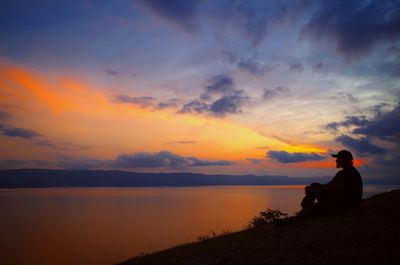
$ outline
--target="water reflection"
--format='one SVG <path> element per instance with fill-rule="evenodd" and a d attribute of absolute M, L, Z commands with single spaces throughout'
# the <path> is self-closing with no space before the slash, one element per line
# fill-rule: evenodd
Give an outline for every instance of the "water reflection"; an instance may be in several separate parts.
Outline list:
<path fill-rule="evenodd" d="M 14 189 L 0 190 L 0 264 L 70 265 L 111 264 L 128 258 L 142 252 L 149 252 L 173 246 L 180 243 L 194 241 L 198 236 L 206 234 L 212 230 L 218 232 L 225 230 L 240 230 L 248 223 L 252 216 L 267 208 L 280 209 L 291 214 L 299 210 L 299 203 L 303 195 L 303 186 L 214 186 L 210 187 L 178 188 L 98 188 Z M 366 188 L 366 196 L 383 191 L 382 187 Z"/>

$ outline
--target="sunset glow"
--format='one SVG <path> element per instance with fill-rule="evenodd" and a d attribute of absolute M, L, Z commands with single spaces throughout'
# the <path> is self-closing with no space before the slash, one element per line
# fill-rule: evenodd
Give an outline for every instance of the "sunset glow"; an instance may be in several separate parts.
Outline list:
<path fill-rule="evenodd" d="M 63 14 L 41 16 L 41 4 L 30 3 L 22 7 L 10 4 L 3 8 L 8 20 L 0 29 L 0 33 L 5 44 L 0 45 L 0 168 L 58 168 L 117 169 L 133 171 L 182 172 L 306 176 L 331 176 L 336 164 L 330 154 L 349 148 L 357 159 L 355 163 L 365 175 L 376 176 L 374 170 L 394 173 L 399 152 L 398 139 L 399 103 L 399 34 L 389 30 L 391 21 L 370 21 L 371 25 L 379 24 L 385 33 L 371 32 L 377 36 L 357 44 L 351 43 L 347 29 L 327 24 L 324 3 L 309 5 L 295 4 L 284 12 L 272 2 L 252 3 L 243 8 L 237 3 L 217 3 L 210 5 L 197 1 L 178 4 L 172 8 L 181 12 L 172 12 L 165 3 L 148 1 L 112 5 L 73 2 L 63 5 L 64 11 L 54 4 L 48 3 L 49 14 Z M 132 162 L 123 166 L 109 166 L 121 158 Z M 26 24 L 18 18 L 23 14 L 28 18 Z M 303 14 L 303 19 L 294 15 L 295 9 Z M 382 3 L 381 12 L 391 9 Z M 253 15 L 260 18 L 256 23 L 251 19 Z M 338 17 L 344 19 L 337 6 Z M 177 165 L 174 161 L 187 161 Z"/>

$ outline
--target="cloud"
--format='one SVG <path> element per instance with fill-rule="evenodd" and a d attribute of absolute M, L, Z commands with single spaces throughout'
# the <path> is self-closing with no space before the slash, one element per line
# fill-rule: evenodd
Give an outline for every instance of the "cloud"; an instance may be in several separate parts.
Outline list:
<path fill-rule="evenodd" d="M 215 31 L 222 30 L 226 27 L 230 27 L 237 31 L 242 35 L 254 46 L 258 45 L 264 40 L 269 28 L 275 24 L 285 20 L 290 15 L 289 12 L 296 14 L 300 13 L 304 6 L 302 1 L 291 3 L 294 7 L 290 8 L 288 3 L 281 1 L 232 1 L 228 0 L 216 1 L 203 1 L 189 0 L 185 1 L 177 0 L 166 1 L 158 0 L 152 0 L 148 1 L 142 0 L 136 1 L 139 7 L 143 7 L 154 15 L 170 22 L 191 34 L 198 32 L 201 27 L 206 24 L 203 20 L 217 24 L 214 27 Z"/>
<path fill-rule="evenodd" d="M 270 65 L 257 62 L 252 59 L 247 59 L 249 60 L 242 60 L 237 63 L 237 67 L 241 70 L 245 71 L 256 76 L 263 76 L 265 73 L 273 71 L 277 69 L 278 65 Z"/>
<path fill-rule="evenodd" d="M 381 109 L 388 106 L 388 104 L 380 104 L 373 107 L 372 109 L 376 115 L 372 118 L 368 119 L 364 116 L 347 116 L 343 121 L 337 122 L 332 122 L 325 125 L 325 128 L 331 131 L 336 132 L 341 127 L 349 127 L 354 126 L 355 128 L 351 132 L 356 135 L 360 135 L 369 138 L 377 138 L 381 140 L 385 140 L 394 142 L 398 142 L 400 139 L 400 104 L 396 107 L 389 111 L 385 112 Z"/>
<path fill-rule="evenodd" d="M 314 73 L 320 71 L 323 67 L 323 63 L 321 62 L 317 63 L 312 65 L 312 69 Z"/>
<path fill-rule="evenodd" d="M 290 64 L 289 69 L 290 71 L 295 72 L 303 72 L 304 70 L 304 65 L 299 63 L 294 63 L 296 64 Z"/>
<path fill-rule="evenodd" d="M 236 164 L 235 162 L 224 160 L 214 160 L 216 161 L 203 160 L 193 157 L 188 157 L 187 159 L 189 162 L 189 166 L 192 167 L 211 166 L 227 166 Z"/>
<path fill-rule="evenodd" d="M 163 167 L 175 169 L 191 167 L 208 166 L 224 166 L 236 164 L 234 162 L 225 160 L 216 160 L 212 161 L 208 160 L 204 160 L 193 157 L 185 157 L 172 153 L 168 151 L 162 151 L 157 153 L 146 153 L 146 152 L 131 154 L 125 154 L 119 155 L 116 159 L 109 162 L 112 166 L 119 168 L 158 168 Z"/>
<path fill-rule="evenodd" d="M 150 11 L 154 14 L 159 16 L 179 26 L 184 30 L 189 33 L 194 33 L 197 28 L 196 18 L 197 14 L 197 7 L 201 1 L 191 0 L 187 0 L 183 1 L 179 0 L 171 0 L 167 1 L 159 0 L 135 0 L 136 3 Z"/>
<path fill-rule="evenodd" d="M 45 139 L 40 139 L 36 141 L 36 143 L 38 146 L 42 146 L 52 148 L 56 148 L 56 145 Z"/>
<path fill-rule="evenodd" d="M 0 110 L 0 121 L 9 119 L 12 115 L 10 113 L 3 111 Z"/>
<path fill-rule="evenodd" d="M 241 31 L 246 38 L 255 46 L 259 45 L 264 39 L 270 27 L 286 19 L 289 15 L 289 8 L 288 4 L 281 1 L 221 1 L 218 12 L 212 12 L 216 16 L 224 23 L 228 23 L 237 30 Z M 300 13 L 300 6 L 296 6 L 299 8 L 296 12 Z"/>
<path fill-rule="evenodd" d="M 170 99 L 164 102 L 158 102 L 155 107 L 157 109 L 175 108 L 177 108 L 179 103 L 182 101 L 180 99 L 172 98 L 174 99 Z"/>
<path fill-rule="evenodd" d="M 232 95 L 224 96 L 221 98 L 212 103 L 210 107 L 210 111 L 216 116 L 220 116 L 222 117 L 226 115 L 227 114 L 237 113 L 241 113 L 242 112 L 241 107 L 247 103 L 248 101 L 249 103 L 249 97 L 247 97 L 244 93 L 244 91 L 240 90 L 241 91 L 237 91 Z"/>
<path fill-rule="evenodd" d="M 208 104 L 200 101 L 198 100 L 193 100 L 183 105 L 183 107 L 177 112 L 180 113 L 206 113 L 208 112 L 210 108 Z"/>
<path fill-rule="evenodd" d="M 338 142 L 339 142 L 345 146 L 361 154 L 382 154 L 386 153 L 386 149 L 377 146 L 372 143 L 371 143 L 369 139 L 364 137 L 359 139 L 356 139 L 351 137 L 347 135 L 342 135 L 334 139 Z"/>
<path fill-rule="evenodd" d="M 337 51 L 342 54 L 347 58 L 361 58 L 369 53 L 370 50 L 380 41 L 396 41 L 400 35 L 400 30 L 399 2 L 391 1 L 369 1 L 347 0 L 341 0 L 337 1 L 320 1 L 320 6 L 313 14 L 311 18 L 302 29 L 302 36 L 308 35 L 318 40 L 334 41 Z"/>
<path fill-rule="evenodd" d="M 132 97 L 124 94 L 120 94 L 115 96 L 112 100 L 112 102 L 129 104 L 143 108 L 147 108 L 155 110 L 160 110 L 170 108 L 177 108 L 181 102 L 181 100 L 176 98 L 173 98 L 163 102 L 159 102 L 156 98 L 147 96 L 137 97 Z"/>
<path fill-rule="evenodd" d="M 370 122 L 367 120 L 365 116 L 359 116 L 361 117 L 353 116 L 347 116 L 343 121 L 339 122 L 332 122 L 325 125 L 325 128 L 331 131 L 337 132 L 340 127 L 360 126 L 366 125 L 366 124 Z"/>
<path fill-rule="evenodd" d="M 263 161 L 265 160 L 261 159 L 247 158 L 249 159 L 245 159 L 247 160 L 254 164 L 259 164 Z"/>
<path fill-rule="evenodd" d="M 268 100 L 274 97 L 283 95 L 287 95 L 290 90 L 288 87 L 284 87 L 280 86 L 273 89 L 264 89 L 263 98 L 264 100 Z"/>
<path fill-rule="evenodd" d="M 210 114 L 217 117 L 223 117 L 228 114 L 241 113 L 243 106 L 249 103 L 250 99 L 243 90 L 237 89 L 235 83 L 231 77 L 226 75 L 217 75 L 210 79 L 208 84 L 205 88 L 199 99 L 192 100 L 182 106 L 178 113 L 191 113 Z"/>
<path fill-rule="evenodd" d="M 384 140 L 390 140 L 399 142 L 400 138 L 400 104 L 392 110 L 385 113 L 380 113 L 374 118 L 359 125 L 359 127 L 354 129 L 353 132 L 354 134 L 363 135 L 367 137 L 375 137 Z"/>
<path fill-rule="evenodd" d="M 110 76 L 114 76 L 118 75 L 118 72 L 114 70 L 107 69 L 106 71 L 105 69 L 105 73 Z"/>
<path fill-rule="evenodd" d="M 223 94 L 229 94 L 233 91 L 235 90 L 235 84 L 233 80 L 230 76 L 224 75 L 220 74 L 222 75 L 218 75 L 214 76 L 209 82 L 211 83 L 207 86 L 206 87 L 206 91 L 203 97 L 205 99 L 209 98 L 210 94 L 220 93 Z"/>
<path fill-rule="evenodd" d="M 268 157 L 272 160 L 282 163 L 292 163 L 308 161 L 318 161 L 326 159 L 326 157 L 318 154 L 316 153 L 307 153 L 297 152 L 291 153 L 284 151 L 268 151 L 267 153 L 267 157 Z"/>
<path fill-rule="evenodd" d="M 6 136 L 11 137 L 17 137 L 27 139 L 29 139 L 40 136 L 40 134 L 39 134 L 33 130 L 31 130 L 20 128 L 12 127 L 8 127 L 4 125 L 1 125 L 0 128 L 1 133 Z"/>
<path fill-rule="evenodd" d="M 70 156 L 64 156 L 58 157 L 57 161 L 53 162 L 52 161 L 34 160 L 30 161 L 26 160 L 0 160 L 0 168 L 15 168 L 30 167 L 47 166 L 68 169 L 90 169 L 115 168 L 119 169 L 158 168 L 183 169 L 193 167 L 218 166 L 228 166 L 236 164 L 235 162 L 226 160 L 206 160 L 193 157 L 186 157 L 178 155 L 168 151 L 162 151 L 153 153 L 141 152 L 130 154 L 120 154 L 117 158 L 109 160 L 104 160 L 86 157 L 82 157 L 78 158 Z"/>
<path fill-rule="evenodd" d="M 156 103 L 156 99 L 152 97 L 132 97 L 127 95 L 121 94 L 115 96 L 113 101 L 115 102 L 122 103 L 126 103 L 141 107 L 143 108 L 154 107 Z"/>

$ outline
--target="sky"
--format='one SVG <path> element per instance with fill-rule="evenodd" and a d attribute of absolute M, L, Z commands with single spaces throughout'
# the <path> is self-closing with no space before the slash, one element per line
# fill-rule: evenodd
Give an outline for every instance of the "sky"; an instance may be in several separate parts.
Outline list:
<path fill-rule="evenodd" d="M 0 7 L 0 168 L 113 169 L 146 172 L 194 172 L 212 174 L 282 175 L 296 177 L 329 176 L 335 173 L 335 161 L 330 155 L 342 149 L 350 150 L 355 158 L 355 164 L 365 178 L 399 177 L 400 161 L 400 1 L 260 1 L 218 0 L 52 1 L 1 1 Z"/>

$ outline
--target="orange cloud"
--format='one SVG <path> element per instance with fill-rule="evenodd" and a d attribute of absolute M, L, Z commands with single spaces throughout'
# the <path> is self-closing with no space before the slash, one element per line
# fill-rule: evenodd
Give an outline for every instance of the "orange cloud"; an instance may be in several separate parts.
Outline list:
<path fill-rule="evenodd" d="M 13 125 L 34 130 L 53 142 L 70 142 L 76 144 L 92 147 L 78 152 L 82 155 L 103 159 L 112 158 L 122 153 L 171 151 L 183 156 L 193 156 L 205 159 L 215 159 L 240 160 L 250 158 L 265 158 L 265 151 L 258 148 L 264 146 L 271 150 L 286 150 L 290 152 L 322 152 L 322 148 L 314 146 L 306 146 L 290 144 L 275 138 L 260 134 L 254 130 L 221 119 L 204 117 L 188 114 L 177 114 L 172 110 L 152 110 L 126 104 L 119 104 L 111 100 L 113 95 L 109 94 L 106 90 L 93 87 L 81 80 L 53 73 L 38 73 L 20 66 L 0 61 L 0 88 L 1 104 L 13 107 L 14 114 Z M 171 145 L 170 142 L 178 141 L 184 139 L 189 139 L 196 143 L 188 145 Z M 32 147 L 39 155 L 43 150 L 38 149 L 44 147 Z M 47 152 L 47 156 L 53 156 L 58 154 L 53 152 Z"/>

